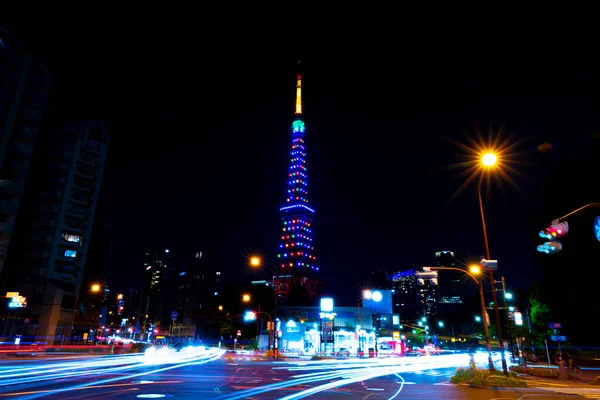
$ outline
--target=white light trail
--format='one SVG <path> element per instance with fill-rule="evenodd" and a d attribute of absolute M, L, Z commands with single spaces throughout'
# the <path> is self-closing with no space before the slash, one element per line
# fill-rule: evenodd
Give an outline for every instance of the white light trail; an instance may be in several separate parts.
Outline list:
<path fill-rule="evenodd" d="M 25 398 L 31 399 L 70 390 L 77 390 L 87 387 L 120 380 L 124 380 L 153 373 L 188 365 L 201 364 L 219 359 L 226 351 L 220 349 L 211 349 L 207 350 L 203 347 L 190 347 L 183 348 L 180 352 L 167 348 L 151 351 L 147 354 L 138 354 L 107 356 L 101 358 L 66 362 L 39 364 L 40 363 L 26 365 L 19 367 L 4 368 L 0 369 L 0 393 L 9 393 L 14 389 L 9 386 L 20 385 L 26 388 L 30 388 L 43 385 L 45 381 L 77 377 L 78 378 L 94 377 L 95 379 L 88 383 L 37 393 Z M 132 374 L 123 374 L 124 371 L 136 369 L 141 367 L 149 367 L 150 369 L 142 373 Z M 118 373 L 120 377 L 101 380 L 96 379 L 101 375 L 108 375 Z M 170 364 L 173 366 L 158 369 L 151 368 Z"/>

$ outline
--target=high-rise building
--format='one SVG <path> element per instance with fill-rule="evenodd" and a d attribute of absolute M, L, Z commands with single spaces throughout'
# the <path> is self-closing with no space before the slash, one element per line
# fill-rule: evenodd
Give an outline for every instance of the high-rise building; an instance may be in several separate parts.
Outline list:
<path fill-rule="evenodd" d="M 280 208 L 282 223 L 281 239 L 277 256 L 277 267 L 280 273 L 277 290 L 282 295 L 288 294 L 294 284 L 300 284 L 306 287 L 311 293 L 314 289 L 309 278 L 319 269 L 314 253 L 313 234 L 313 215 L 315 210 L 309 206 L 308 189 L 308 174 L 306 160 L 305 125 L 303 115 L 302 92 L 302 76 L 298 72 L 297 79 L 295 115 L 292 125 L 290 155 L 287 179 L 287 192 L 285 204 Z"/>
<path fill-rule="evenodd" d="M 144 255 L 144 280 L 142 292 L 141 315 L 143 317 L 142 330 L 146 328 L 152 323 L 156 324 L 156 322 L 161 320 L 167 311 L 163 310 L 165 304 L 162 302 L 169 276 L 169 271 L 175 268 L 174 262 L 170 249 L 159 248 L 150 250 Z"/>
<path fill-rule="evenodd" d="M 23 44 L 16 40 L 7 30 L 0 26 L 0 276 L 5 262 L 31 161 L 48 95 L 51 78 L 49 71 L 42 65 L 34 61 L 33 56 L 25 51 Z"/>
<path fill-rule="evenodd" d="M 412 269 L 392 274 L 391 278 L 393 290 L 392 295 L 393 306 L 392 307 L 394 313 L 399 313 L 402 319 L 414 319 L 418 314 L 418 297 L 416 276 L 413 269 Z"/>
<path fill-rule="evenodd" d="M 15 240 L 11 242 L 7 256 L 4 274 L 5 281 L 27 297 L 29 306 L 26 312 L 30 327 L 37 325 L 36 337 L 51 344 L 57 337 L 64 341 L 74 333 L 72 327 L 81 290 L 89 291 L 90 282 L 83 283 L 82 278 L 87 256 L 109 142 L 108 133 L 102 121 L 80 121 L 73 124 L 60 126 L 41 135 L 34 155 L 30 175 L 24 193 L 23 203 L 16 222 Z"/>
<path fill-rule="evenodd" d="M 439 296 L 439 300 L 440 312 L 446 312 L 450 313 L 460 311 L 463 302 L 462 283 L 464 279 L 464 274 L 458 271 L 450 269 L 446 270 L 438 270 Z M 459 265 L 453 252 L 447 250 L 435 252 L 436 266 L 441 267 L 448 267 L 455 268 Z"/>
<path fill-rule="evenodd" d="M 402 319 L 413 319 L 419 316 L 428 316 L 438 314 L 439 292 L 435 279 L 419 279 L 423 272 L 411 269 L 404 271 L 393 273 L 391 277 L 393 289 L 392 295 L 393 307 L 393 313 L 399 313 Z"/>

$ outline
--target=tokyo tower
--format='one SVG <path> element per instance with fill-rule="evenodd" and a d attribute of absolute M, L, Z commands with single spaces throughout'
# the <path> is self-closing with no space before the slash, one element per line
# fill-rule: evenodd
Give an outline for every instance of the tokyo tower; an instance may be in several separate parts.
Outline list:
<path fill-rule="evenodd" d="M 300 284 L 307 289 L 310 295 L 314 295 L 317 281 L 311 279 L 319 269 L 314 253 L 313 236 L 313 215 L 316 211 L 309 206 L 308 191 L 308 175 L 306 163 L 305 126 L 303 115 L 302 92 L 302 74 L 297 73 L 295 113 L 291 129 L 291 148 L 289 154 L 289 164 L 287 178 L 287 190 L 285 204 L 280 208 L 282 227 L 279 247 L 277 257 L 277 266 L 279 275 L 277 287 L 278 294 L 286 296 L 294 285 Z"/>

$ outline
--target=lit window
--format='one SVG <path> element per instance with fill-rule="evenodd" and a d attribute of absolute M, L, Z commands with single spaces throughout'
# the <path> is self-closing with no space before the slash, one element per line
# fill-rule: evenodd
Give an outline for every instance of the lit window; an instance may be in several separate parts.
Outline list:
<path fill-rule="evenodd" d="M 79 243 L 81 242 L 81 236 L 79 235 L 72 234 L 65 232 L 62 233 L 62 238 L 68 242 Z"/>
<path fill-rule="evenodd" d="M 77 255 L 77 251 L 75 250 L 65 250 L 64 255 L 66 257 L 76 257 Z"/>

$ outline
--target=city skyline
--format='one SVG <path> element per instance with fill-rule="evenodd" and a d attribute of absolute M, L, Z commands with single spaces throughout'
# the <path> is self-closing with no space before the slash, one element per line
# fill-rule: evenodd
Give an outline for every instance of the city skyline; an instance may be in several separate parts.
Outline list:
<path fill-rule="evenodd" d="M 336 54 L 317 57 L 309 53 L 302 56 L 306 78 L 304 115 L 310 127 L 307 162 L 311 175 L 311 198 L 319 220 L 315 235 L 324 282 L 334 282 L 348 300 L 375 270 L 395 271 L 432 264 L 436 250 L 451 250 L 464 262 L 479 259 L 484 250 L 474 185 L 454 196 L 462 182 L 455 179 L 460 171 L 449 168 L 460 161 L 460 148 L 452 143 L 488 130 L 505 138 L 514 133 L 522 176 L 514 176 L 518 189 L 506 184 L 483 189 L 492 257 L 499 260 L 500 272 L 512 286 L 529 287 L 540 275 L 533 238 L 540 227 L 531 225 L 534 217 L 549 221 L 571 210 L 571 204 L 556 204 L 542 211 L 542 184 L 551 174 L 557 159 L 574 157 L 568 146 L 575 138 L 589 139 L 598 128 L 589 101 L 598 82 L 596 77 L 584 73 L 560 82 L 542 75 L 523 84 L 526 74 L 514 69 L 482 70 L 475 76 L 469 71 L 446 71 L 436 76 L 426 70 L 398 75 L 384 55 L 374 59 L 354 55 L 352 64 Z M 134 283 L 146 248 L 158 245 L 188 254 L 203 250 L 230 276 L 241 276 L 247 254 L 257 252 L 274 264 L 278 242 L 278 209 L 285 192 L 285 154 L 293 105 L 296 55 L 236 57 L 202 57 L 199 64 L 190 58 L 185 79 L 174 75 L 176 69 L 164 62 L 151 67 L 134 57 L 112 61 L 90 62 L 99 49 L 117 55 L 124 48 L 112 39 L 105 44 L 89 30 L 83 30 L 80 39 L 90 44 L 77 55 L 84 60 L 76 72 L 70 64 L 70 47 L 54 31 L 30 45 L 44 48 L 56 78 L 46 114 L 55 116 L 78 103 L 77 109 L 105 113 L 115 136 L 108 157 L 102 197 L 107 208 L 114 242 L 109 281 Z M 538 145 L 549 142 L 557 144 L 551 152 L 540 152 Z M 580 158 L 594 149 L 581 147 L 573 155 Z M 584 197 L 572 200 L 576 207 L 584 203 Z M 151 47 L 139 48 L 146 55 Z M 343 274 L 350 269 L 357 275 Z"/>

